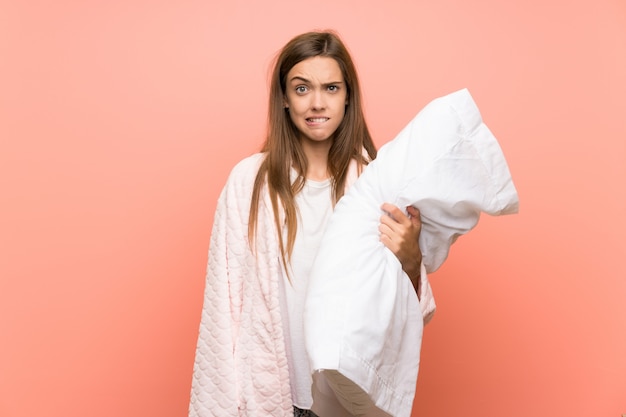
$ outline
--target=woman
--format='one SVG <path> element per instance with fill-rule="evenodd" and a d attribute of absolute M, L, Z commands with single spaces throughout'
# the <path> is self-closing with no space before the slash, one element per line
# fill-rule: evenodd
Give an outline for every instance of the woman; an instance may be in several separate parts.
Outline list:
<path fill-rule="evenodd" d="M 303 342 L 302 311 L 308 275 L 323 232 L 334 205 L 371 159 L 375 159 L 376 151 L 363 116 L 360 89 L 355 68 L 347 49 L 335 33 L 326 31 L 305 33 L 288 42 L 277 57 L 271 81 L 267 138 L 261 153 L 246 158 L 233 169 L 219 200 L 211 238 L 204 305 L 194 371 L 190 409 L 190 416 L 311 416 L 311 377 Z M 419 295 L 421 253 L 418 242 L 421 225 L 418 211 L 410 206 L 407 217 L 400 208 L 384 203 L 379 229 L 381 241 L 396 255 Z"/>

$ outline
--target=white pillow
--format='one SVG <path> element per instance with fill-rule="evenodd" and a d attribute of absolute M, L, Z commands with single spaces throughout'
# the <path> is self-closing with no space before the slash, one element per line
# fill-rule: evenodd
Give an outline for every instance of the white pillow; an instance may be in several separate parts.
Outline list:
<path fill-rule="evenodd" d="M 338 203 L 328 225 L 312 270 L 305 306 L 305 341 L 314 374 L 314 410 L 348 416 L 350 407 L 368 408 L 367 416 L 410 416 L 417 377 L 423 322 L 417 297 L 397 258 L 379 240 L 378 227 L 382 202 L 389 202 L 401 208 L 411 205 L 419 208 L 423 225 L 420 240 L 426 272 L 434 272 L 444 262 L 455 239 L 475 227 L 482 211 L 492 215 L 515 213 L 518 208 L 518 198 L 506 162 L 496 139 L 482 121 L 480 113 L 467 89 L 433 100 L 391 141 L 381 148 L 378 155 Z M 352 402 L 349 392 L 363 392 L 369 395 L 370 405 L 363 405 L 362 394 Z M 339 385 L 336 371 L 346 378 Z"/>

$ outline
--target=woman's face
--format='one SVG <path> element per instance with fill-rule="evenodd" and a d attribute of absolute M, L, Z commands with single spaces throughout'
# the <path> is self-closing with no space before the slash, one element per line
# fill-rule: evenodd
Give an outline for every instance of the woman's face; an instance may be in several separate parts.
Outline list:
<path fill-rule="evenodd" d="M 347 88 L 339 65 L 333 58 L 317 56 L 302 61 L 295 65 L 287 74 L 286 85 L 285 105 L 289 110 L 290 118 L 301 134 L 301 140 L 317 142 L 328 141 L 334 134 L 344 117 L 347 100 Z"/>

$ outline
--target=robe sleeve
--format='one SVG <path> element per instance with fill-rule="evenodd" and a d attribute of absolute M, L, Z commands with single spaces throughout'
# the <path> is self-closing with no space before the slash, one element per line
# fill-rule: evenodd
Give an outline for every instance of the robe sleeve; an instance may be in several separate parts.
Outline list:
<path fill-rule="evenodd" d="M 247 248 L 247 229 L 243 230 L 248 218 L 240 218 L 247 210 L 241 210 L 240 189 L 232 175 L 222 191 L 217 204 L 211 236 L 208 258 L 203 306 L 194 366 L 189 416 L 198 417 L 218 416 L 223 417 L 238 416 L 239 390 L 237 378 L 238 373 L 235 353 L 237 346 L 241 313 L 243 272 L 242 266 L 245 262 L 244 252 Z"/>

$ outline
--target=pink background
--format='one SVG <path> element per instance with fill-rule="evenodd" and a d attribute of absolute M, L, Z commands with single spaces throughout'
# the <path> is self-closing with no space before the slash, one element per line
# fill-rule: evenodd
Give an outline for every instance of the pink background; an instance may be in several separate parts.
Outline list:
<path fill-rule="evenodd" d="M 617 417 L 626 412 L 626 225 L 626 4 L 623 0 L 437 1 L 230 1 L 2 1 L 0 13 L 0 417 L 52 416 L 67 417 L 186 416 L 201 304 L 206 256 L 216 198 L 233 163 L 258 149 L 264 134 L 269 63 L 274 54 L 291 36 L 314 28 L 335 28 L 351 49 L 362 79 L 368 120 L 378 146 L 388 141 L 431 99 L 468 86 L 507 157 L 522 202 L 520 215 L 497 218 L 483 217 L 476 230 L 457 241 L 445 266 L 431 277 L 440 310 L 426 330 L 414 416 L 600 416 Z"/>

